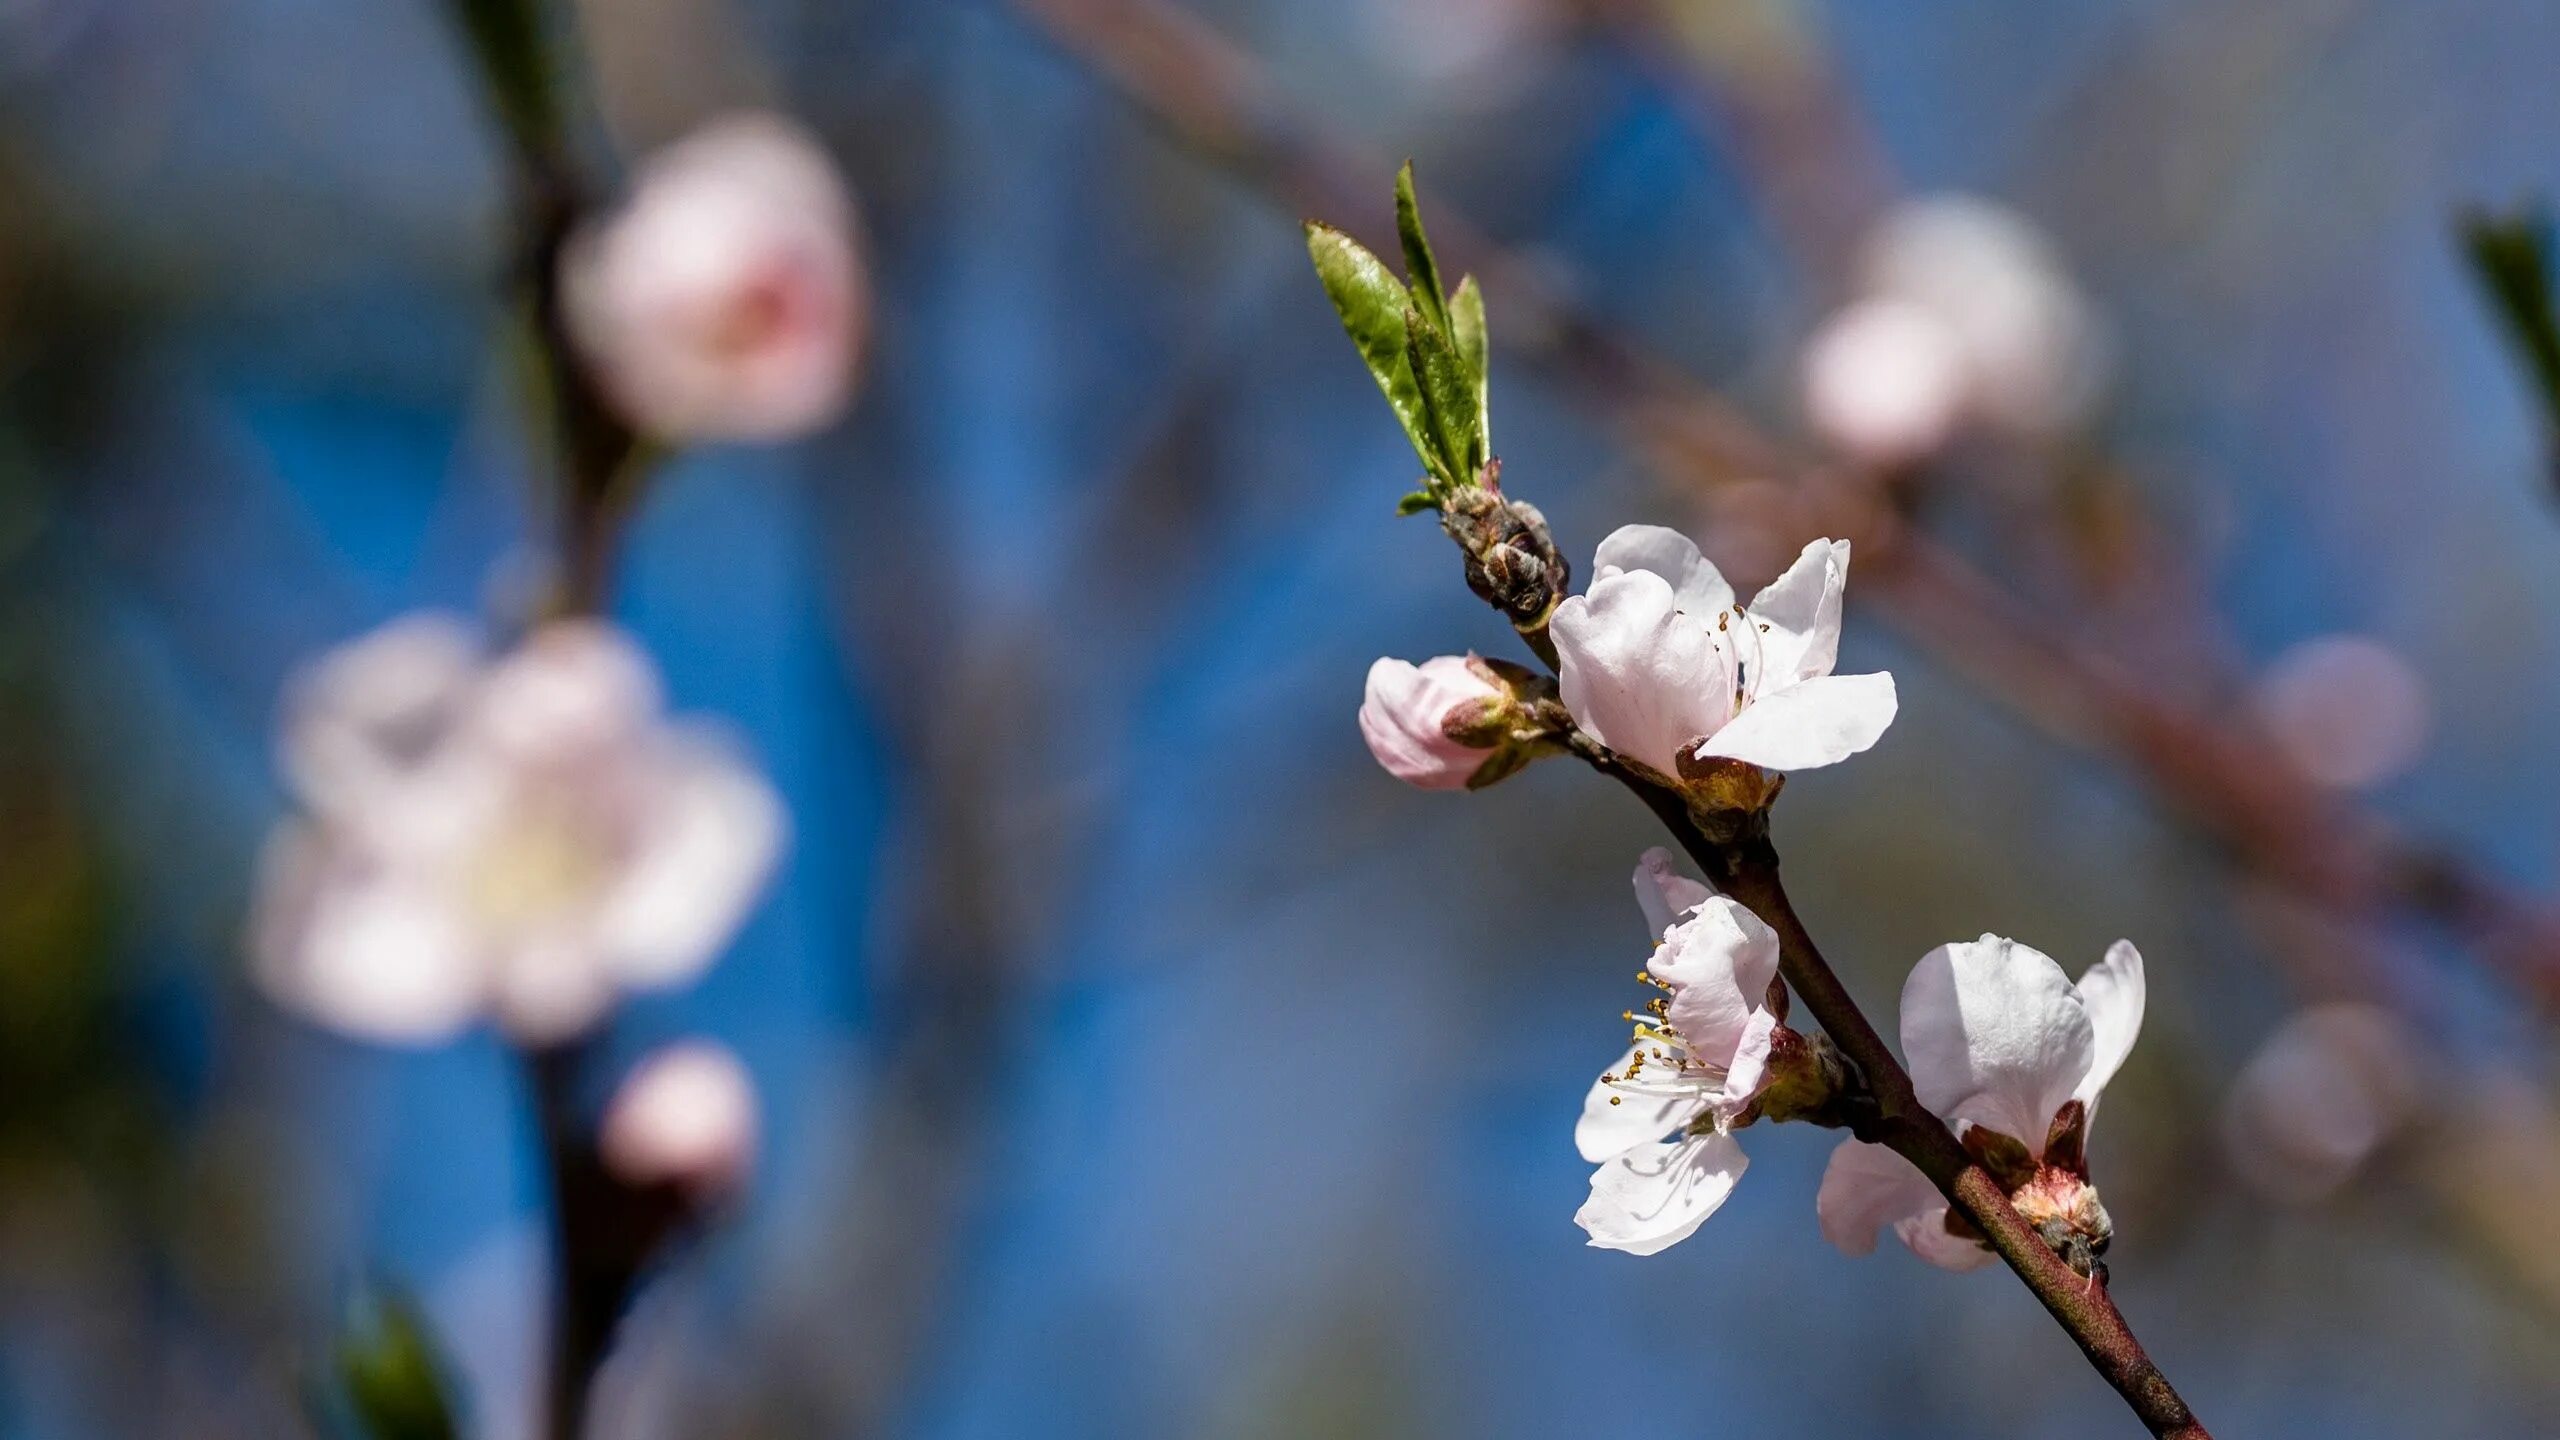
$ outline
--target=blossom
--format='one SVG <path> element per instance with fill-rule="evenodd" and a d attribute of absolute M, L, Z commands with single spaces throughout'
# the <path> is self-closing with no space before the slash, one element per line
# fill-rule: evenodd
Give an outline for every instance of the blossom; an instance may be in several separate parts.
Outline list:
<path fill-rule="evenodd" d="M 869 303 L 851 202 L 832 164 L 813 137 L 780 116 L 742 112 L 716 121 L 647 160 L 624 207 L 581 228 L 564 252 L 562 282 L 567 326 L 604 391 L 631 424 L 667 439 L 779 440 L 814 430 L 838 415 L 849 391 Z"/>
<path fill-rule="evenodd" d="M 1932 310 L 1893 297 L 1872 297 L 1852 303 L 1825 322 L 1806 349 L 1803 380 L 1806 417 L 1839 448 L 1871 464 L 1888 465 L 1910 461 L 1940 448 L 1960 421 L 1967 398 L 1968 376 L 1962 338 Z"/>
<path fill-rule="evenodd" d="M 1901 1036 L 1918 1099 L 1979 1153 L 2024 1153 L 2012 1195 L 2022 1215 L 2060 1246 L 2078 1237 L 2092 1260 L 2107 1238 L 2107 1221 L 2085 1176 L 2085 1134 L 2101 1092 L 2125 1059 L 2140 1027 L 2146 996 L 2143 962 L 2132 944 L 2120 940 L 2074 986 L 2055 961 L 2029 946 L 1987 934 L 1978 941 L 1941 946 L 1920 960 L 1901 993 Z M 1993 1258 L 1950 1212 L 1946 1199 L 1909 1161 L 1880 1145 L 1848 1139 L 1834 1151 L 1821 1184 L 1816 1207 L 1824 1235 L 1849 1254 L 1871 1253 L 1879 1227 L 1889 1225 L 1912 1251 L 1947 1270 L 1969 1270 Z"/>
<path fill-rule="evenodd" d="M 1371 666 L 1359 715 L 1360 729 L 1378 763 L 1396 777 L 1424 789 L 1462 789 L 1499 747 L 1467 743 L 1450 735 L 1451 722 L 1475 718 L 1509 698 L 1472 656 L 1439 656 L 1420 665 L 1384 657 Z"/>
<path fill-rule="evenodd" d="M 649 659 L 615 628 L 592 620 L 548 624 L 494 664 L 481 658 L 460 621 L 421 616 L 397 622 L 321 659 L 294 687 L 283 729 L 283 770 L 302 807 L 272 838 L 262 863 L 249 939 L 258 978 L 283 1005 L 361 1038 L 419 1042 L 444 1037 L 486 1014 L 532 1044 L 560 1040 L 595 1024 L 623 988 L 671 986 L 696 976 L 726 944 L 769 872 L 785 827 L 771 788 L 714 733 L 668 721 Z"/>
<path fill-rule="evenodd" d="M 1970 196 L 1936 196 L 1906 204 L 1888 216 L 1863 245 L 1853 299 L 1824 323 L 1804 353 L 1801 375 L 1806 416 L 1833 445 L 1872 464 L 1904 463 L 1937 448 L 1968 420 L 2030 435 L 2048 434 L 2076 422 L 2098 390 L 2105 368 L 2105 345 L 2089 305 L 2044 236 L 2027 220 L 2005 207 Z"/>
<path fill-rule="evenodd" d="M 2301 1204 L 2321 1199 L 2343 1185 L 2410 1120 L 2425 1094 L 2416 1041 L 2403 1023 L 2384 1009 L 2357 1002 L 2330 1002 L 2296 1014 L 2264 1042 L 2239 1073 L 2224 1101 L 2221 1130 L 2226 1155 L 2234 1173 L 2260 1195 L 2280 1202 Z"/>
<path fill-rule="evenodd" d="M 1681 757 L 1728 759 L 1782 771 L 1834 764 L 1873 745 L 1895 717 L 1897 700 L 1890 674 L 1834 676 L 1850 547 L 1847 541 L 1816 540 L 1747 606 L 1736 605 L 1730 585 L 1687 537 L 1664 527 L 1627 525 L 1601 542 L 1587 593 L 1562 601 L 1551 622 L 1562 701 L 1581 729 L 1622 756 L 1667 777 L 1678 777 Z"/>
<path fill-rule="evenodd" d="M 2252 687 L 2251 706 L 2263 728 L 2308 779 L 2338 791 L 2368 788 L 2405 773 L 2423 754 L 2434 719 L 2425 680 L 2401 653 L 2373 639 L 2341 633 L 2296 643 L 2274 659 Z"/>
<path fill-rule="evenodd" d="M 688 1040 L 663 1048 L 642 1061 L 623 1082 L 606 1109 L 598 1136 L 599 1155 L 610 1173 L 634 1187 L 672 1186 L 706 1204 L 736 1193 L 752 1168 L 759 1141 L 757 1103 L 751 1079 L 735 1053 L 714 1041 Z"/>
<path fill-rule="evenodd" d="M 1778 939 L 1746 908 L 1673 871 L 1668 855 L 1657 848 L 1643 857 L 1634 882 L 1657 947 L 1643 978 L 1660 991 L 1641 1018 L 1629 1011 L 1635 1041 L 1591 1087 L 1574 1134 L 1580 1156 L 1596 1165 L 1589 1198 L 1575 1217 L 1593 1246 L 1649 1256 L 1685 1238 L 1723 1205 L 1748 1163 L 1731 1131 L 1764 1087 L 1778 1019 L 1768 1002 L 1778 963 Z"/>

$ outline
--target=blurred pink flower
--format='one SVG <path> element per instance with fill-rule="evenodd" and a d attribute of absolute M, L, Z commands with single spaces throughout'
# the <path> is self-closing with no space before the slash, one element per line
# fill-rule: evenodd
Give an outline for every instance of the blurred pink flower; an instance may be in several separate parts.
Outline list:
<path fill-rule="evenodd" d="M 2068 1106 L 2080 1106 L 2075 1149 L 2106 1085 L 2133 1048 L 2148 995 L 2142 959 L 2132 943 L 2120 940 L 2074 986 L 2054 960 L 2018 942 L 1987 934 L 1977 941 L 1939 946 L 1920 961 L 1902 991 L 1900 1025 L 1908 1067 L 1921 1103 L 1963 1135 L 1979 1127 L 2016 1142 L 2041 1173 L 2017 1199 L 2028 1220 L 2104 1225 L 2103 1214 L 2080 1177 L 2050 1174 L 2048 1143 Z M 1910 1162 L 1884 1147 L 1852 1139 L 1836 1148 L 1823 1178 L 1816 1206 L 1824 1235 L 1848 1254 L 1871 1254 L 1879 1227 L 1888 1225 L 1917 1255 L 1945 1269 L 1966 1270 L 1990 1262 L 1990 1251 L 1948 1229 L 1948 1202 Z M 2084 1203 L 2095 1215 L 2083 1219 L 2064 1212 Z"/>
<path fill-rule="evenodd" d="M 2335 635 L 2304 641 L 2279 654 L 2258 679 L 2253 698 L 2260 721 L 2304 775 L 2323 786 L 2341 790 L 2363 789 L 2402 775 L 2423 753 L 2433 722 L 2426 684 L 2410 663 L 2397 652 L 2366 636 Z"/>
<path fill-rule="evenodd" d="M 1562 701 L 1584 731 L 1617 753 L 1668 777 L 1678 777 L 1681 754 L 1725 758 L 1780 771 L 1826 766 L 1871 747 L 1895 718 L 1897 701 L 1890 674 L 1834 676 L 1850 544 L 1817 539 L 1746 607 L 1737 605 L 1729 585 L 1689 538 L 1664 527 L 1627 525 L 1601 542 L 1587 593 L 1564 600 L 1551 621 Z"/>
<path fill-rule="evenodd" d="M 1870 464 L 1891 465 L 1927 455 L 1942 446 L 1959 422 L 1967 399 L 1968 374 L 1959 336 L 1926 307 L 1881 296 L 1853 302 L 1826 321 L 1807 348 L 1804 364 L 1804 403 L 1808 419 L 1837 448 Z"/>
<path fill-rule="evenodd" d="M 1688 1237 L 1723 1204 L 1748 1165 L 1731 1125 L 1762 1091 L 1778 1021 L 1767 1000 L 1778 962 L 1778 938 L 1749 910 L 1675 871 L 1666 851 L 1649 850 L 1635 873 L 1635 887 L 1657 947 L 1648 967 L 1650 982 L 1663 992 L 1637 1020 L 1633 1044 L 1589 1091 L 1574 1136 L 1580 1156 L 1596 1165 L 1588 1200 L 1575 1217 L 1593 1246 L 1650 1256 Z"/>
<path fill-rule="evenodd" d="M 2359 1003 L 2330 1003 L 2299 1012 L 2269 1037 L 2243 1068 L 2225 1099 L 2221 1129 L 2229 1162 L 2242 1180 L 2268 1199 L 2304 1204 L 2329 1194 L 2350 1179 L 2411 1114 L 2420 1097 L 2416 1046 L 2399 1020 L 2379 1008 Z"/>
<path fill-rule="evenodd" d="M 758 1107 L 751 1079 L 735 1053 L 714 1041 L 696 1039 L 675 1043 L 648 1056 L 626 1078 L 607 1107 L 599 1135 L 599 1150 L 606 1167 L 624 1183 L 638 1187 L 672 1185 L 701 1203 L 713 1203 L 737 1193 L 752 1169 L 759 1141 Z"/>
<path fill-rule="evenodd" d="M 575 340 L 608 395 L 637 429 L 671 440 L 783 440 L 813 431 L 840 414 L 851 387 L 870 304 L 851 201 L 831 162 L 812 136 L 781 116 L 747 112 L 716 121 L 646 161 L 627 204 L 581 229 L 562 257 L 566 318 Z"/>
<path fill-rule="evenodd" d="M 595 1024 L 623 988 L 675 985 L 701 972 L 728 941 L 769 872 L 785 826 L 779 802 L 765 782 L 716 735 L 667 722 L 648 658 L 615 628 L 585 620 L 546 625 L 496 664 L 482 664 L 459 621 L 413 617 L 326 655 L 294 689 L 284 727 L 284 769 L 304 808 L 269 842 L 250 928 L 257 975 L 278 1002 L 355 1036 L 404 1042 L 440 1039 L 485 1014 L 532 1044 L 563 1039 Z"/>
<path fill-rule="evenodd" d="M 1461 789 L 1494 753 L 1494 748 L 1468 745 L 1450 737 L 1445 728 L 1451 712 L 1461 705 L 1503 698 L 1506 692 L 1478 671 L 1473 656 L 1439 656 L 1420 665 L 1384 657 L 1371 666 L 1358 718 L 1361 732 L 1377 762 L 1396 778 L 1425 789 Z"/>

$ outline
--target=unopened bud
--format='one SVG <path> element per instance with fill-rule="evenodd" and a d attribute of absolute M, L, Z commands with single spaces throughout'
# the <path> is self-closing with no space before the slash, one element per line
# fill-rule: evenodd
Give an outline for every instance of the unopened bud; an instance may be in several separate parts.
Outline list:
<path fill-rule="evenodd" d="M 715 1204 L 739 1192 L 752 1168 L 758 1147 L 757 1103 L 750 1077 L 734 1053 L 713 1041 L 695 1040 L 674 1044 L 646 1058 L 624 1082 L 607 1109 L 598 1142 L 603 1165 L 619 1181 L 636 1189 L 672 1187 L 701 1207 Z"/>
<path fill-rule="evenodd" d="M 1570 566 L 1556 547 L 1542 514 L 1533 504 L 1504 498 L 1499 489 L 1499 462 L 1488 464 L 1481 484 L 1460 489 L 1450 496 L 1443 510 L 1443 525 L 1465 552 L 1465 578 L 1471 590 L 1525 631 L 1540 629 L 1563 598 L 1570 583 Z"/>
<path fill-rule="evenodd" d="M 1518 666 L 1470 655 L 1438 657 L 1419 666 L 1384 657 L 1372 666 L 1360 715 L 1361 730 L 1379 764 L 1398 778 L 1425 789 L 1482 788 L 1518 770 L 1551 748 L 1542 700 L 1551 698 L 1552 684 Z"/>

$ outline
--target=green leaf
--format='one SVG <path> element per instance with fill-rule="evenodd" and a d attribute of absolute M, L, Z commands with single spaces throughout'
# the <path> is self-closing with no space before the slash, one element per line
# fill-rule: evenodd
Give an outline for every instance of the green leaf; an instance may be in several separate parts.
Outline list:
<path fill-rule="evenodd" d="M 1419 214 L 1411 161 L 1407 161 L 1399 170 L 1396 182 L 1397 228 L 1411 286 L 1412 301 L 1434 325 L 1445 332 L 1450 329 L 1447 296 Z"/>
<path fill-rule="evenodd" d="M 2505 215 L 2478 209 L 2463 215 L 2459 226 L 2464 247 L 2475 275 L 2536 382 L 2548 423 L 2560 430 L 2560 315 L 2555 315 L 2550 261 L 2554 221 L 2545 206 L 2528 203 Z"/>
<path fill-rule="evenodd" d="M 1477 386 L 1450 338 L 1416 307 L 1405 310 L 1408 362 L 1419 381 L 1431 433 L 1442 459 L 1445 473 L 1456 483 L 1471 483 L 1481 466 L 1482 430 L 1477 408 Z"/>
<path fill-rule="evenodd" d="M 1467 365 L 1474 381 L 1476 394 L 1476 429 L 1489 457 L 1490 451 L 1489 397 L 1489 343 L 1482 295 L 1474 277 L 1463 277 L 1451 298 L 1449 308 L 1449 330 L 1460 355 Z"/>
<path fill-rule="evenodd" d="M 357 1297 L 335 1351 L 337 1374 L 349 1406 L 369 1440 L 457 1440 L 460 1433 L 448 1401 L 448 1386 L 441 1361 L 428 1337 L 425 1320 L 407 1296 L 393 1290 L 377 1290 Z"/>
<path fill-rule="evenodd" d="M 1401 498 L 1395 511 L 1399 518 L 1440 508 L 1439 498 L 1428 489 L 1410 492 Z"/>
<path fill-rule="evenodd" d="M 553 79 L 554 70 L 544 18 L 535 0 L 449 0 L 449 6 L 475 57 L 511 139 L 521 148 L 538 152 L 556 144 L 561 130 L 561 111 Z"/>
<path fill-rule="evenodd" d="M 1430 474 L 1448 485 L 1457 483 L 1442 456 L 1410 358 L 1410 346 L 1405 317 L 1411 305 L 1406 289 L 1375 255 L 1345 234 L 1314 221 L 1305 226 L 1311 259 L 1338 316 Z"/>

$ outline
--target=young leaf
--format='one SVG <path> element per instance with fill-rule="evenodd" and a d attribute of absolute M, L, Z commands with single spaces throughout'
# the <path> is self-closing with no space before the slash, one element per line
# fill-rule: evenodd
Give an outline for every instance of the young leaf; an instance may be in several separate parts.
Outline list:
<path fill-rule="evenodd" d="M 1411 304 L 1405 289 L 1373 254 L 1343 233 L 1311 221 L 1306 227 L 1309 250 L 1318 275 L 1345 328 L 1430 474 L 1445 484 L 1458 483 L 1442 457 L 1412 364 L 1405 316 Z"/>
<path fill-rule="evenodd" d="M 428 1336 L 425 1319 L 404 1295 L 384 1289 L 361 1297 L 352 1309 L 346 1329 L 336 1347 L 337 1370 L 346 1400 L 370 1440 L 457 1440 L 460 1431 L 452 1415 L 444 1369 Z"/>
<path fill-rule="evenodd" d="M 1462 279 L 1449 304 L 1449 328 L 1451 336 L 1474 381 L 1476 394 L 1476 421 L 1479 438 L 1490 454 L 1488 333 L 1481 291 L 1472 275 Z M 1477 457 L 1480 466 L 1484 457 Z"/>
<path fill-rule="evenodd" d="M 1412 291 L 1412 302 L 1437 327 L 1445 333 L 1450 327 L 1447 298 L 1419 213 L 1414 184 L 1412 163 L 1408 161 L 1399 170 L 1396 182 L 1397 227 Z"/>
<path fill-rule="evenodd" d="M 2528 204 L 2507 215 L 2475 210 L 2463 216 L 2460 227 L 2463 243 L 2475 274 L 2536 381 L 2548 423 L 2560 429 L 2560 315 L 2555 315 L 2550 260 L 2554 225 L 2547 209 Z"/>
<path fill-rule="evenodd" d="M 1439 508 L 1440 500 L 1430 490 L 1416 490 L 1407 494 L 1401 498 L 1396 509 L 1396 513 L 1399 518 Z"/>
<path fill-rule="evenodd" d="M 1405 311 L 1409 362 L 1420 383 L 1431 431 L 1453 483 L 1471 483 L 1481 466 L 1481 426 L 1476 410 L 1476 386 L 1453 342 L 1416 307 Z"/>

